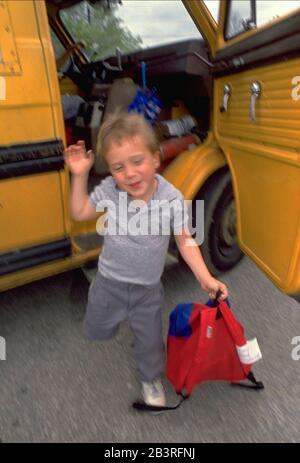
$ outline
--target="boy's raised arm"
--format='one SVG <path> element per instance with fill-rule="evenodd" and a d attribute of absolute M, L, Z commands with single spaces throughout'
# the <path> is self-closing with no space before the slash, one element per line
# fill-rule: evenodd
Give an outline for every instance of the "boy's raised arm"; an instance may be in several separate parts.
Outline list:
<path fill-rule="evenodd" d="M 94 219 L 98 217 L 99 213 L 97 213 L 95 207 L 91 203 L 87 191 L 87 184 L 88 174 L 86 177 L 82 176 L 72 175 L 71 192 L 71 214 L 73 219 L 77 221 L 83 221 L 90 220 Z"/>
<path fill-rule="evenodd" d="M 64 155 L 65 162 L 69 169 L 72 175 L 71 184 L 71 214 L 72 218 L 78 221 L 83 221 L 97 218 L 98 214 L 89 200 L 87 189 L 87 185 L 89 172 L 94 162 L 94 156 L 92 151 L 86 151 L 84 141 L 77 141 L 76 145 L 72 145 L 66 148 Z"/>

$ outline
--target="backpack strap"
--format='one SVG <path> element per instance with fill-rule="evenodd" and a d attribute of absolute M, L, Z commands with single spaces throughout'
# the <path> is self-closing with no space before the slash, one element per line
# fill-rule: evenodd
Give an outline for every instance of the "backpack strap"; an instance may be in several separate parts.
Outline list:
<path fill-rule="evenodd" d="M 218 309 L 219 316 L 221 315 L 227 323 L 227 326 L 231 333 L 233 340 L 236 341 L 236 335 L 235 331 L 232 327 L 231 323 L 238 327 L 239 324 L 226 306 L 230 307 L 227 299 L 224 304 L 220 305 L 218 299 L 222 294 L 220 290 L 218 290 L 214 300 L 213 301 L 216 307 L 219 305 Z M 257 381 L 253 372 L 251 371 L 247 374 L 247 379 L 253 384 L 239 383 L 231 383 L 231 385 L 236 386 L 244 387 L 257 390 L 264 389 L 264 385 L 262 381 Z M 237 334 L 238 332 L 240 330 L 237 330 Z M 242 334 L 243 336 L 243 331 Z"/>
<path fill-rule="evenodd" d="M 181 393 L 177 394 L 181 396 L 180 400 L 177 405 L 173 406 L 159 406 L 149 405 L 144 402 L 141 402 L 137 401 L 132 404 L 132 407 L 137 410 L 140 411 L 157 412 L 157 413 L 170 410 L 174 410 L 178 408 L 179 408 L 183 401 L 189 398 L 189 396 Z"/>
<path fill-rule="evenodd" d="M 259 381 L 257 381 L 252 371 L 250 371 L 247 376 L 247 379 L 254 384 L 250 385 L 252 384 L 240 383 L 231 383 L 232 386 L 236 386 L 245 387 L 247 388 L 259 390 L 260 389 L 264 389 L 264 386 L 263 382 Z"/>

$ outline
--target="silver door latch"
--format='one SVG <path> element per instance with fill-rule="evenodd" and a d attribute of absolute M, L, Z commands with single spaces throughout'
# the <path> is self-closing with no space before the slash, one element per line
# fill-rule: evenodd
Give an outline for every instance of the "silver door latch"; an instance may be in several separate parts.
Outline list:
<path fill-rule="evenodd" d="M 250 102 L 249 115 L 251 120 L 254 121 L 256 120 L 255 108 L 256 102 L 261 93 L 261 84 L 258 82 L 256 81 L 251 83 L 250 90 L 251 94 L 250 98 Z"/>
<path fill-rule="evenodd" d="M 227 112 L 228 108 L 228 104 L 230 96 L 231 96 L 232 90 L 231 86 L 229 84 L 225 84 L 223 88 L 223 102 L 221 107 L 220 108 L 220 113 Z"/>

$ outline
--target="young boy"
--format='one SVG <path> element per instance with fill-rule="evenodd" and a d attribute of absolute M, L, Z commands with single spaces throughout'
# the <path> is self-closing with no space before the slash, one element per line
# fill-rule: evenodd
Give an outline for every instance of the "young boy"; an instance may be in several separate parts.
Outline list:
<path fill-rule="evenodd" d="M 176 201 L 183 206 L 183 196 L 177 189 L 155 172 L 160 163 L 158 145 L 154 132 L 142 116 L 130 113 L 111 116 L 101 127 L 98 138 L 97 151 L 103 155 L 112 175 L 104 179 L 89 196 L 87 190 L 88 175 L 95 159 L 92 151 L 86 152 L 84 143 L 80 141 L 65 150 L 65 161 L 72 174 L 71 203 L 72 218 L 79 221 L 89 220 L 97 217 L 97 207 L 109 204 L 115 207 L 108 208 L 108 216 L 114 225 L 104 237 L 104 244 L 99 259 L 97 275 L 89 291 L 85 327 L 88 337 L 95 340 L 103 340 L 112 337 L 116 332 L 121 321 L 128 318 L 135 337 L 135 355 L 142 387 L 144 401 L 149 405 L 165 406 L 165 395 L 159 377 L 164 370 L 164 345 L 162 335 L 161 309 L 163 302 L 163 288 L 160 280 L 163 270 L 169 242 L 170 234 L 163 234 L 160 225 L 159 234 L 150 234 L 157 200 L 170 204 Z M 229 295 L 225 285 L 211 276 L 202 258 L 198 245 L 187 245 L 187 240 L 191 240 L 191 236 L 184 228 L 186 219 L 176 207 L 169 217 L 177 245 L 182 256 L 192 270 L 202 289 L 212 297 L 221 289 L 223 299 Z M 127 226 L 138 209 L 140 213 L 140 221 L 144 220 L 143 232 L 137 234 L 135 228 Z M 116 214 L 117 207 L 125 198 L 128 202 L 127 211 Z"/>

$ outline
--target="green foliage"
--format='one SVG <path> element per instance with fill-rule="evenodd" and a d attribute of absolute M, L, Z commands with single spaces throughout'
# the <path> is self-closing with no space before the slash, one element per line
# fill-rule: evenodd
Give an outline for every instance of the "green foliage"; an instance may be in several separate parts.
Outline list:
<path fill-rule="evenodd" d="M 123 22 L 117 15 L 118 3 L 111 2 L 110 8 L 105 7 L 105 4 L 101 5 L 96 8 L 89 6 L 85 1 L 73 7 L 63 11 L 61 15 L 62 20 L 66 27 L 73 37 L 75 41 L 84 40 L 87 45 L 85 52 L 93 61 L 115 55 L 115 51 L 117 47 L 124 53 L 128 53 L 140 49 L 143 41 L 139 35 L 134 36 L 127 28 L 123 26 Z"/>

